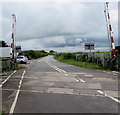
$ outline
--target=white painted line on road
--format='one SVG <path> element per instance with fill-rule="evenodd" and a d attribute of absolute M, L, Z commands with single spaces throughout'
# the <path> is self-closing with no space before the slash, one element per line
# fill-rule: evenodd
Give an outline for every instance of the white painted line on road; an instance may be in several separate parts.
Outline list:
<path fill-rule="evenodd" d="M 77 72 L 70 72 L 74 75 L 83 75 L 87 73 L 79 72 L 75 73 Z"/>
<path fill-rule="evenodd" d="M 48 63 L 48 60 L 46 60 L 47 64 L 54 69 L 61 73 L 61 72 L 66 73 L 67 73 L 67 72 L 61 69 L 56 66 L 52 65 L 49 61 Z"/>
<path fill-rule="evenodd" d="M 78 82 L 80 81 L 78 79 L 74 79 Z"/>
<path fill-rule="evenodd" d="M 94 75 L 88 74 L 84 75 L 87 77 L 92 77 Z"/>
<path fill-rule="evenodd" d="M 118 76 L 118 74 L 117 73 L 113 73 L 114 76 Z"/>
<path fill-rule="evenodd" d="M 120 100 L 117 99 L 109 95 L 105 94 L 105 96 L 110 98 L 116 102 L 120 103 Z"/>
<path fill-rule="evenodd" d="M 61 69 L 60 69 L 55 66 L 51 66 L 52 68 L 60 72 L 62 72 Z"/>
<path fill-rule="evenodd" d="M 16 95 L 16 96 L 12 105 L 9 113 L 10 115 L 13 114 L 17 101 L 19 93 L 20 93 L 20 90 L 18 88 Z"/>
<path fill-rule="evenodd" d="M 55 66 L 53 66 L 55 69 L 64 73 L 68 73 L 67 72 Z"/>
<path fill-rule="evenodd" d="M 10 115 L 14 113 L 14 111 L 18 98 L 20 91 L 21 85 L 24 77 L 25 71 L 24 69 L 20 82 L 19 83 L 19 84 L 17 92 L 14 100 L 9 112 Z"/>
<path fill-rule="evenodd" d="M 100 90 L 97 90 L 98 93 L 103 94 L 105 93 Z"/>
<path fill-rule="evenodd" d="M 64 75 L 68 76 L 70 75 L 66 74 Z"/>
<path fill-rule="evenodd" d="M 86 82 L 82 79 L 79 80 L 84 83 Z"/>
<path fill-rule="evenodd" d="M 120 103 L 120 100 L 117 99 L 111 96 L 106 94 L 100 90 L 97 90 L 97 92 L 100 92 L 98 93 L 103 94 L 107 97 L 115 101 L 116 102 Z"/>
<path fill-rule="evenodd" d="M 1 88 L 3 84 L 7 82 L 7 81 L 12 75 L 16 73 L 16 70 L 8 76 L 0 85 Z"/>
<path fill-rule="evenodd" d="M 115 71 L 111 71 L 114 73 L 120 73 L 116 71 Z"/>

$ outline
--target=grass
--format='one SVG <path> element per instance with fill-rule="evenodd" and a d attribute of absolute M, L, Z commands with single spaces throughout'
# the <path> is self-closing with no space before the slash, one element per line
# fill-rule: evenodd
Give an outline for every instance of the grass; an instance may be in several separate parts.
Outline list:
<path fill-rule="evenodd" d="M 18 65 L 17 70 L 24 69 L 28 68 L 27 67 L 27 66 L 19 64 Z"/>
<path fill-rule="evenodd" d="M 104 67 L 99 65 L 100 64 L 91 63 L 87 62 L 83 62 L 70 59 L 65 59 L 58 57 L 54 57 L 55 59 L 61 62 L 62 62 L 73 65 L 77 66 L 82 67 L 93 69 L 108 69 Z"/>
<path fill-rule="evenodd" d="M 24 65 L 18 64 L 17 68 L 5 68 L 3 69 L 2 67 L 2 72 L 6 72 L 11 71 L 23 69 L 28 68 Z"/>
<path fill-rule="evenodd" d="M 4 115 L 5 114 L 1 111 L 0 110 L 0 115 Z"/>

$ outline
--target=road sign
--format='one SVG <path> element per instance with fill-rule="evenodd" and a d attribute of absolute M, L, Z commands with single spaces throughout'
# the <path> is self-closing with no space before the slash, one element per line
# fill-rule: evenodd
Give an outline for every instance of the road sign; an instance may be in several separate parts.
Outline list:
<path fill-rule="evenodd" d="M 95 48 L 95 44 L 93 43 L 85 43 L 85 50 L 94 50 Z"/>

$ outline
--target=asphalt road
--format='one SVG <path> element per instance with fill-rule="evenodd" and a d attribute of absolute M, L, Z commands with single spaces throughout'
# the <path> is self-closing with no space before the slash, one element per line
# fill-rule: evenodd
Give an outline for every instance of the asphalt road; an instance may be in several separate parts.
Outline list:
<path fill-rule="evenodd" d="M 20 70 L 15 72 L 11 75 L 11 73 L 2 77 L 2 81 L 3 83 L 10 74 L 10 78 L 3 84 L 2 89 L 2 104 L 3 110 L 7 113 L 13 113 L 11 112 L 18 113 L 118 113 L 118 104 L 120 103 L 119 99 L 118 90 L 118 74 L 120 73 L 113 71 L 108 71 L 89 69 L 78 67 L 71 65 L 66 64 L 56 61 L 52 56 L 48 56 L 41 59 L 40 59 L 28 64 L 28 68 L 24 70 Z"/>

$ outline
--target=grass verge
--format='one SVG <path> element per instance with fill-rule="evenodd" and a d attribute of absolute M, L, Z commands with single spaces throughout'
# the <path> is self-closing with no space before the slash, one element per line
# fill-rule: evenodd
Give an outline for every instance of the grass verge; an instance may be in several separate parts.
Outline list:
<path fill-rule="evenodd" d="M 0 110 L 0 115 L 4 115 L 5 114 L 1 111 Z"/>
<path fill-rule="evenodd" d="M 24 69 L 28 68 L 27 67 L 27 66 L 19 64 L 18 65 L 17 70 Z"/>
<path fill-rule="evenodd" d="M 5 68 L 3 69 L 2 67 L 2 72 L 6 72 L 11 71 L 23 69 L 28 68 L 24 65 L 18 64 L 17 68 Z"/>
<path fill-rule="evenodd" d="M 70 59 L 64 59 L 60 57 L 55 57 L 53 58 L 61 62 L 62 62 L 73 65 L 86 68 L 95 69 L 109 69 L 107 68 L 106 68 L 102 66 L 101 66 L 98 64 L 86 62 L 83 62 Z"/>

